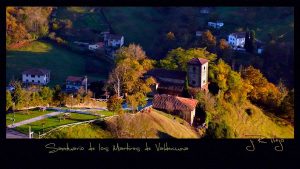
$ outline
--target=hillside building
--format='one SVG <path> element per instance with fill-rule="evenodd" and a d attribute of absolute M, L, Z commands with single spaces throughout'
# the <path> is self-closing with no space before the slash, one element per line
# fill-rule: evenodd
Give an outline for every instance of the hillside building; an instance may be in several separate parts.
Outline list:
<path fill-rule="evenodd" d="M 66 92 L 72 92 L 70 93 L 76 92 L 81 88 L 85 89 L 87 92 L 87 78 L 86 76 L 82 77 L 72 76 L 68 76 L 66 80 Z"/>
<path fill-rule="evenodd" d="M 90 45 L 89 46 L 89 50 L 95 50 L 100 49 L 104 47 L 104 43 L 102 42 L 98 42 L 98 43 Z"/>
<path fill-rule="evenodd" d="M 123 46 L 124 44 L 124 36 L 120 35 L 112 34 L 108 34 L 104 36 L 104 38 L 105 46 L 110 47 L 119 48 Z"/>
<path fill-rule="evenodd" d="M 158 94 L 154 96 L 153 101 L 153 108 L 164 111 L 173 115 L 176 115 L 185 120 L 191 125 L 192 125 L 194 120 L 196 107 L 198 102 L 197 100 L 193 99 L 180 97 L 176 96 L 168 95 L 165 94 L 159 95 Z"/>
<path fill-rule="evenodd" d="M 245 39 L 246 33 L 244 32 L 238 32 L 234 33 L 231 33 L 228 37 L 228 43 L 234 48 L 232 49 L 240 48 L 244 48 L 245 43 Z"/>
<path fill-rule="evenodd" d="M 199 58 L 192 58 L 188 63 L 188 69 L 187 67 L 188 73 L 187 71 L 188 77 L 188 85 L 191 87 L 196 88 L 200 88 L 203 90 L 208 91 L 208 61 L 207 59 Z"/>
<path fill-rule="evenodd" d="M 211 27 L 216 28 L 214 29 L 219 29 L 224 26 L 224 23 L 222 22 L 216 21 L 218 22 L 208 22 L 208 26 Z"/>
<path fill-rule="evenodd" d="M 183 96 L 183 94 L 185 87 L 186 83 L 187 83 L 189 87 L 194 88 L 200 89 L 201 90 L 208 91 L 208 60 L 203 58 L 192 58 L 188 63 L 188 70 L 187 72 L 183 71 L 179 71 L 163 69 L 153 69 L 144 74 L 144 78 L 146 79 L 147 78 L 152 77 L 156 80 L 156 84 L 152 86 L 152 91 L 151 95 L 160 94 L 166 94 L 178 96 Z"/>
<path fill-rule="evenodd" d="M 186 72 L 181 71 L 177 71 L 164 69 L 156 68 L 158 69 L 153 69 L 147 72 L 144 76 L 144 78 L 152 77 L 156 80 L 156 84 L 152 86 L 152 95 L 159 93 L 164 93 L 172 95 L 181 96 L 182 96 L 183 91 L 185 82 L 186 80 Z"/>
<path fill-rule="evenodd" d="M 43 85 L 45 85 L 49 83 L 50 81 L 50 71 L 46 69 L 36 68 L 31 68 L 33 69 L 29 69 L 22 72 L 22 82 L 26 84 Z"/>

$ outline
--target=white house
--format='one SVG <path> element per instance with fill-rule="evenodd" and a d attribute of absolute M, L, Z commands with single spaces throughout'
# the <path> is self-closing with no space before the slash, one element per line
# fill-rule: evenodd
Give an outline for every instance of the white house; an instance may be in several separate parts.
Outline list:
<path fill-rule="evenodd" d="M 208 26 L 211 27 L 219 29 L 220 28 L 225 25 L 224 24 L 223 22 L 217 22 L 219 21 L 215 22 L 208 22 Z"/>
<path fill-rule="evenodd" d="M 47 85 L 46 84 L 50 82 L 50 71 L 46 69 L 32 68 L 33 69 L 29 69 L 22 72 L 22 82 L 28 84 Z"/>
<path fill-rule="evenodd" d="M 245 43 L 245 39 L 246 33 L 244 32 L 238 32 L 234 33 L 231 33 L 228 37 L 228 42 L 234 49 L 239 47 L 240 48 L 244 48 Z"/>
<path fill-rule="evenodd" d="M 99 43 L 88 45 L 88 49 L 91 50 L 96 50 L 104 47 L 104 43 L 103 42 L 99 42 Z"/>
<path fill-rule="evenodd" d="M 109 47 L 122 47 L 124 44 L 124 36 L 120 35 L 112 34 L 110 34 L 106 36 L 104 40 L 105 40 L 106 43 L 105 44 Z"/>

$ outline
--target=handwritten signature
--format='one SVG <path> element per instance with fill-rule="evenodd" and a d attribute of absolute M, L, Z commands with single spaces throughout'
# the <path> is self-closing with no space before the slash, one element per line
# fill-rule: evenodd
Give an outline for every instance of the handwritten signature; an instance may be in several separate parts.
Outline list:
<path fill-rule="evenodd" d="M 278 152 L 282 152 L 284 150 L 284 146 L 283 145 L 284 139 L 273 138 L 271 139 L 266 139 L 264 136 L 260 135 L 248 135 L 246 136 L 250 136 L 261 137 L 256 140 L 252 139 L 250 139 L 250 145 L 246 146 L 246 150 L 252 152 L 253 150 L 254 152 L 256 148 L 255 147 L 255 143 L 260 144 L 270 144 L 274 145 L 275 143 L 274 150 Z"/>

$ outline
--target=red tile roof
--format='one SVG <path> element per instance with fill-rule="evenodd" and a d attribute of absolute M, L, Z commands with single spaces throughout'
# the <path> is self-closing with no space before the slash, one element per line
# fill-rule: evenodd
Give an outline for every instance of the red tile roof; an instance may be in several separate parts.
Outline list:
<path fill-rule="evenodd" d="M 82 82 L 84 79 L 84 77 L 70 76 L 68 76 L 66 80 L 67 81 L 78 82 Z"/>
<path fill-rule="evenodd" d="M 191 59 L 188 63 L 189 64 L 200 64 L 201 65 L 207 63 L 209 60 L 202 58 L 195 58 Z"/>
<path fill-rule="evenodd" d="M 153 101 L 153 108 L 162 109 L 173 111 L 177 110 L 182 111 L 192 111 L 195 109 L 198 102 L 198 101 L 194 99 L 186 98 L 175 96 L 163 94 L 161 95 L 155 95 Z"/>
<path fill-rule="evenodd" d="M 38 75 L 44 75 L 49 73 L 51 72 L 47 69 L 37 68 L 33 68 L 26 70 L 21 73 L 23 74 Z"/>

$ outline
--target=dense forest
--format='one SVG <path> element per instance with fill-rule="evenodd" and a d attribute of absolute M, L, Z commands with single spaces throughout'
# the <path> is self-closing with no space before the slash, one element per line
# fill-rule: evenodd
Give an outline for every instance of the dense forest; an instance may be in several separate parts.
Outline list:
<path fill-rule="evenodd" d="M 49 17 L 51 13 L 53 8 L 51 7 L 7 7 L 6 10 L 6 43 L 7 47 L 13 44 L 28 40 L 35 40 L 43 37 L 48 36 L 49 30 Z"/>

